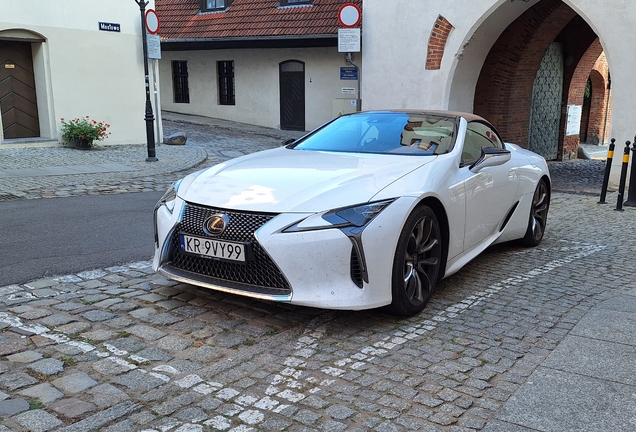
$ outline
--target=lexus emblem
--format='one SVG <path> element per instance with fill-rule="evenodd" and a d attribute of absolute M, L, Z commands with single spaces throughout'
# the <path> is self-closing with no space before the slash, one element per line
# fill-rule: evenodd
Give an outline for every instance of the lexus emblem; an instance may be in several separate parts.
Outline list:
<path fill-rule="evenodd" d="M 204 221 L 203 228 L 205 232 L 209 235 L 216 236 L 221 235 L 225 230 L 229 222 L 228 216 L 224 214 L 216 214 L 211 216 Z"/>

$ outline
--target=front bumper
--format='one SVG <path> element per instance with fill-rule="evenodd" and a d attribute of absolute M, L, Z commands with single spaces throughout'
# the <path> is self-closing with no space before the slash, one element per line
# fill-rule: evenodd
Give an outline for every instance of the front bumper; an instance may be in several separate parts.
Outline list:
<path fill-rule="evenodd" d="M 164 207 L 157 209 L 156 219 L 158 242 L 153 263 L 155 270 L 169 279 L 219 291 L 266 300 L 289 302 L 293 304 L 332 309 L 368 309 L 391 303 L 391 277 L 394 252 L 404 219 L 414 204 L 413 200 L 407 199 L 396 200 L 367 225 L 362 234 L 365 260 L 369 278 L 368 284 L 357 278 L 355 272 L 357 256 L 351 240 L 340 230 L 335 228 L 296 232 L 282 232 L 285 228 L 309 216 L 309 214 L 287 213 L 276 215 L 265 215 L 266 221 L 251 231 L 253 244 L 261 253 L 249 267 L 237 270 L 242 264 L 223 263 L 213 259 L 200 257 L 195 260 L 205 263 L 206 271 L 198 264 L 186 269 L 176 258 L 174 236 L 184 229 L 184 221 L 192 219 L 188 209 L 192 206 L 178 199 L 172 214 Z M 263 283 L 260 277 L 251 278 L 254 274 L 263 272 L 262 266 L 264 261 L 271 261 L 271 266 L 265 273 L 278 273 L 274 279 L 284 281 L 285 286 L 273 286 Z M 209 272 L 209 267 L 225 267 L 224 273 Z M 207 208 L 211 212 L 223 211 L 232 214 L 232 211 Z M 248 277 L 240 279 L 235 276 L 242 271 Z M 197 230 L 196 224 L 188 223 L 190 229 Z M 242 221 L 243 226 L 251 220 L 251 216 Z"/>

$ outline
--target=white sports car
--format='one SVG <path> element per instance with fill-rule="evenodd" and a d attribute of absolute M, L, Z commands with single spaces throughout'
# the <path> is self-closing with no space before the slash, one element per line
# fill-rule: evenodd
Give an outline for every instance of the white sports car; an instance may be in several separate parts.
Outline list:
<path fill-rule="evenodd" d="M 411 315 L 420 312 L 432 296 L 437 281 L 456 272 L 490 245 L 517 239 L 531 247 L 542 241 L 548 212 L 551 184 L 546 161 L 540 156 L 513 144 L 503 143 L 497 131 L 483 118 L 467 113 L 411 110 L 362 112 L 341 116 L 283 147 L 243 156 L 192 174 L 174 183 L 155 207 L 155 270 L 169 279 L 244 296 L 323 308 L 360 310 L 388 305 L 394 314 Z"/>

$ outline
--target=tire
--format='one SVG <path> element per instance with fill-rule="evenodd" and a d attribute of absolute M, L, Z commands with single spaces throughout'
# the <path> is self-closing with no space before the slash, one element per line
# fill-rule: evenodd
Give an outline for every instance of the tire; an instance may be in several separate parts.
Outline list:
<path fill-rule="evenodd" d="M 402 316 L 410 316 L 419 313 L 426 305 L 432 296 L 438 279 L 442 257 L 442 241 L 441 232 L 438 220 L 432 209 L 427 206 L 423 206 L 416 209 L 408 218 L 398 240 L 394 258 L 392 274 L 392 302 L 388 309 L 391 313 Z"/>
<path fill-rule="evenodd" d="M 524 246 L 533 247 L 537 246 L 542 241 L 545 231 L 550 200 L 550 190 L 545 179 L 541 179 L 537 186 L 532 199 L 528 225 L 526 233 L 521 242 Z"/>

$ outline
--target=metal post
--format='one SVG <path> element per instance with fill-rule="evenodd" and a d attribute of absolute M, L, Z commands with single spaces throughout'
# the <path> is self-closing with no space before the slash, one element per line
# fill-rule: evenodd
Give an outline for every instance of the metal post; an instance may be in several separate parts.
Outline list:
<path fill-rule="evenodd" d="M 619 211 L 623 211 L 623 198 L 629 161 L 630 141 L 626 141 L 626 145 L 624 151 L 621 173 L 618 195 L 617 200 L 617 205 L 615 209 Z"/>
<path fill-rule="evenodd" d="M 361 111 L 361 71 L 359 67 L 355 64 L 354 64 L 352 60 L 353 60 L 352 53 L 347 53 L 347 61 L 356 69 L 358 76 L 357 88 L 356 111 L 359 112 Z"/>
<path fill-rule="evenodd" d="M 141 14 L 141 26 L 144 62 L 145 84 L 146 95 L 145 114 L 148 156 L 145 161 L 157 161 L 155 150 L 154 125 L 154 118 L 150 95 L 150 89 L 148 63 L 148 58 L 147 41 L 145 21 L 145 9 L 148 3 L 147 1 L 139 0 L 133 0 L 139 5 Z"/>
<path fill-rule="evenodd" d="M 636 206 L 636 166 L 635 162 L 636 158 L 636 136 L 634 142 L 632 146 L 632 164 L 631 166 L 630 177 L 628 195 L 628 200 L 624 202 L 624 206 Z"/>
<path fill-rule="evenodd" d="M 602 187 L 600 200 L 599 200 L 598 204 L 606 204 L 605 200 L 610 174 L 613 157 L 615 147 L 615 143 L 616 139 L 612 138 L 609 147 L 607 158 L 606 165 Z"/>

